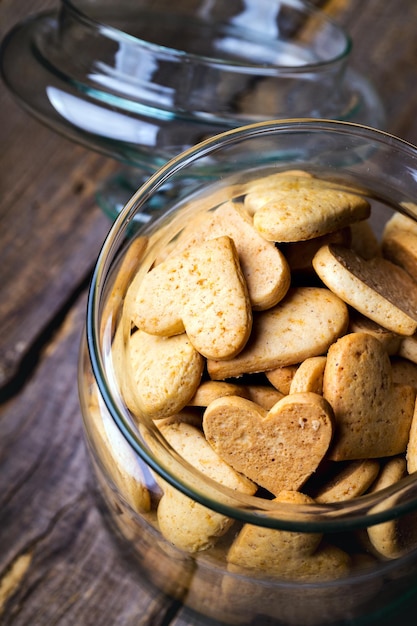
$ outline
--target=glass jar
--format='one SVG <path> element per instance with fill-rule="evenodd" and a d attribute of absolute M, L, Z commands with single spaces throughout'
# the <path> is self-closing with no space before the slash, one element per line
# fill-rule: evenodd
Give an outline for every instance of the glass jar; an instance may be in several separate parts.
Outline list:
<path fill-rule="evenodd" d="M 79 388 L 85 432 L 98 486 L 114 531 L 137 559 L 138 567 L 153 584 L 201 615 L 227 624 L 270 623 L 310 626 L 370 623 L 388 616 L 413 594 L 417 577 L 417 478 L 412 472 L 378 490 L 368 486 L 361 494 L 323 502 L 312 494 L 335 460 L 324 456 L 312 476 L 297 490 L 313 500 L 285 502 L 262 485 L 256 492 L 230 486 L 204 467 L 204 462 L 169 438 L 161 424 L 170 422 L 169 416 L 139 407 L 132 397 L 147 383 L 132 381 L 128 344 L 133 336 L 131 285 L 140 284 L 153 266 L 158 267 L 187 227 L 213 215 L 220 205 L 239 202 L 252 188 L 268 190 L 268 183 L 256 183 L 265 176 L 282 176 L 290 188 L 352 194 L 369 202 L 371 217 L 360 220 L 374 229 L 362 247 L 364 258 L 379 254 L 385 224 L 396 214 L 416 219 L 417 149 L 408 143 L 377 130 L 345 122 L 303 119 L 260 122 L 212 137 L 167 162 L 135 193 L 112 226 L 98 259 L 89 294 L 86 328 L 80 355 Z M 179 375 L 172 391 L 172 414 L 201 433 L 202 420 L 207 408 L 182 398 L 178 406 L 177 399 L 188 376 L 207 380 L 206 357 L 189 369 L 183 381 Z M 155 209 L 155 198 L 163 187 L 185 177 L 196 165 L 203 174 L 188 195 L 165 199 L 165 206 Z M 270 552 L 255 559 L 255 566 L 230 554 L 244 528 L 255 533 L 255 553 L 265 537 Z M 141 358 L 152 365 L 151 383 L 164 378 L 169 363 L 151 349 Z M 233 376 L 222 382 L 234 384 L 268 383 L 263 372 Z M 396 549 L 386 552 L 373 544 L 372 527 L 387 532 Z M 295 276 L 294 268 L 290 287 L 317 284 L 311 274 Z M 406 450 L 374 459 L 380 472 L 391 459 L 405 459 Z M 321 560 L 308 559 L 329 550 L 336 555 L 334 564 L 322 569 Z M 395 348 L 386 349 L 391 360 L 401 353 L 401 338 L 394 331 Z M 154 315 L 150 294 L 144 293 L 149 316 Z M 304 544 L 312 539 L 317 547 L 306 553 Z M 289 259 L 289 243 L 277 245 Z M 350 461 L 341 461 L 338 469 L 348 467 Z M 208 274 L 217 281 L 216 271 L 209 269 Z M 187 513 L 182 515 L 177 511 L 185 504 Z M 191 273 L 203 269 L 204 260 Z M 354 308 L 349 304 L 349 316 L 352 320 Z M 290 562 L 289 570 L 279 563 Z M 322 346 L 318 356 L 327 355 Z M 368 484 L 374 485 L 379 473 Z M 314 453 L 308 448 L 306 458 Z"/>
<path fill-rule="evenodd" d="M 6 36 L 1 49 L 1 71 L 6 85 L 24 107 L 48 126 L 85 146 L 101 152 L 123 164 L 120 173 L 102 185 L 98 195 L 100 205 L 113 218 L 141 183 L 168 159 L 205 138 L 234 127 L 263 120 L 290 117 L 317 117 L 339 119 L 380 127 L 384 125 L 383 106 L 369 81 L 349 65 L 351 41 L 348 35 L 322 11 L 300 0 L 251 0 L 167 2 L 163 0 L 120 1 L 116 4 L 108 0 L 61 0 L 59 11 L 43 13 L 21 23 Z"/>

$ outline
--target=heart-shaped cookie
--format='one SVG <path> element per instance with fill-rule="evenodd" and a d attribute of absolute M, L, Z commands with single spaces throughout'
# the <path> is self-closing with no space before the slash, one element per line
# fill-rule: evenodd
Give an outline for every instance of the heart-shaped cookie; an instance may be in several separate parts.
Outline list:
<path fill-rule="evenodd" d="M 330 405 L 319 395 L 312 393 L 301 393 L 283 397 L 268 412 L 253 402 L 244 398 L 233 396 L 217 399 L 208 406 L 204 414 L 203 427 L 206 438 L 217 453 L 236 470 L 276 495 L 284 489 L 291 490 L 298 490 L 316 469 L 326 453 L 332 438 L 333 430 L 333 417 Z"/>
<path fill-rule="evenodd" d="M 290 285 L 291 278 L 289 266 L 282 252 L 271 242 L 266 241 L 253 226 L 252 218 L 237 203 L 227 202 L 209 214 L 192 222 L 183 232 L 173 251 L 175 255 L 211 239 L 223 236 L 227 236 L 233 239 L 247 285 L 252 308 L 256 310 L 263 310 L 271 307 L 278 303 L 285 295 Z"/>
<path fill-rule="evenodd" d="M 162 336 L 170 336 L 186 332 L 192 344 L 204 357 L 219 359 L 228 358 L 237 354 L 243 348 L 250 334 L 252 325 L 252 312 L 246 282 L 243 276 L 233 239 L 223 236 L 215 239 L 211 239 L 157 265 L 142 278 L 141 276 L 131 284 L 129 291 L 130 313 L 136 326 L 147 333 Z"/>
<path fill-rule="evenodd" d="M 286 185 L 279 183 L 274 190 L 256 194 L 256 200 L 247 198 L 246 202 L 256 206 L 254 217 L 254 225 L 266 240 L 278 242 L 293 242 L 309 240 L 343 228 L 354 222 L 368 218 L 370 214 L 370 206 L 367 200 L 358 195 L 335 188 L 327 187 L 322 181 L 300 177 L 297 181 Z"/>
<path fill-rule="evenodd" d="M 333 460 L 339 461 L 393 456 L 402 453 L 406 450 L 411 422 L 413 416 L 416 393 L 412 386 L 393 383 L 390 359 L 382 344 L 372 335 L 365 333 L 351 333 L 341 338 L 331 346 L 328 352 L 323 381 L 323 394 L 333 408 L 336 422 L 335 438 L 328 456 Z"/>
<path fill-rule="evenodd" d="M 417 330 L 417 284 L 405 270 L 382 257 L 376 257 L 367 261 L 351 250 L 342 246 L 332 244 L 324 246 L 317 252 L 312 261 L 314 269 L 323 282 L 336 294 L 348 304 L 364 315 L 385 328 L 401 335 L 411 335 Z"/>

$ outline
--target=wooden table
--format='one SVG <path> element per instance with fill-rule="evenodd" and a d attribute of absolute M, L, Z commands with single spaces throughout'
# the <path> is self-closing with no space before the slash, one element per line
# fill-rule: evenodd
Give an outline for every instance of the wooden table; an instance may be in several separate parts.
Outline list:
<path fill-rule="evenodd" d="M 119 166 L 111 160 L 78 146 L 42 126 L 19 107 L 2 86 L 0 92 L 1 114 L 0 137 L 0 215 L 1 221 L 0 316 L 0 623 L 6 625 L 116 625 L 178 626 L 202 623 L 181 608 L 142 585 L 112 540 L 93 499 L 90 486 L 90 471 L 84 446 L 77 392 L 77 355 L 85 312 L 86 294 L 93 265 L 110 223 L 95 202 L 95 187 Z M 322 6 L 350 32 L 354 43 L 352 64 L 371 79 L 386 104 L 388 130 L 417 144 L 417 0 L 330 0 Z M 0 36 L 23 17 L 58 3 L 38 0 L 22 3 L 11 0 L 0 0 Z M 404 617 L 394 620 L 403 626 L 408 623 Z"/>

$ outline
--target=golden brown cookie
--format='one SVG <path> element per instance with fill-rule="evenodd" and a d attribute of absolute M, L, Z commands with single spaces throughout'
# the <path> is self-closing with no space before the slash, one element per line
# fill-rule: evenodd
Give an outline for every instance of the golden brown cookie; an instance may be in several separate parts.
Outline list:
<path fill-rule="evenodd" d="M 337 461 L 383 457 L 396 455 L 405 452 L 414 408 L 416 392 L 411 386 L 393 384 L 390 360 L 381 343 L 374 337 L 366 333 L 351 333 L 341 338 L 331 346 L 328 352 L 323 382 L 323 394 L 333 409 L 336 422 L 335 438 L 328 456 Z"/>
<path fill-rule="evenodd" d="M 257 486 L 250 480 L 243 475 L 237 472 L 221 458 L 209 444 L 206 439 L 202 431 L 193 425 L 186 422 L 177 421 L 169 423 L 161 424 L 159 427 L 165 438 L 176 451 L 194 468 L 219 483 L 237 491 L 251 495 L 257 490 Z"/>
<path fill-rule="evenodd" d="M 291 271 L 295 274 L 303 273 L 310 274 L 313 272 L 312 260 L 319 249 L 324 245 L 335 243 L 349 247 L 352 237 L 350 228 L 347 227 L 309 240 L 290 243 L 281 244 L 280 247 L 287 261 Z"/>
<path fill-rule="evenodd" d="M 158 505 L 157 514 L 159 529 L 165 539 L 182 550 L 191 553 L 211 548 L 219 538 L 227 532 L 233 524 L 233 520 L 202 505 L 167 484 L 162 486 L 164 493 Z"/>
<path fill-rule="evenodd" d="M 295 490 L 300 488 L 315 470 L 327 452 L 333 433 L 333 417 L 331 408 L 322 397 L 312 393 L 304 393 L 286 396 L 279 401 L 268 411 L 246 399 L 234 396 L 219 399 L 210 404 L 205 411 L 203 421 L 203 430 L 208 442 L 224 461 L 259 485 L 276 495 L 283 489 Z"/>
<path fill-rule="evenodd" d="M 257 193 L 257 198 L 250 198 L 252 211 L 256 200 L 256 207 L 253 218 L 255 226 L 265 239 L 277 242 L 293 242 L 309 240 L 343 228 L 354 222 L 368 218 L 370 214 L 370 206 L 367 200 L 358 195 L 327 186 L 322 182 L 302 177 L 288 185 L 282 183 L 274 188 L 273 192 Z M 248 196 L 244 203 L 249 204 Z"/>
<path fill-rule="evenodd" d="M 245 373 L 263 372 L 279 367 L 296 364 L 307 358 L 324 354 L 332 343 L 345 332 L 348 324 L 348 312 L 345 303 L 328 289 L 311 287 L 292 288 L 282 302 L 272 309 L 254 314 L 252 334 L 245 349 L 233 359 L 220 361 L 208 360 L 207 366 L 210 377 L 216 380 L 239 376 Z"/>
<path fill-rule="evenodd" d="M 282 367 L 278 367 L 271 370 L 266 371 L 265 374 L 269 382 L 280 392 L 284 395 L 289 395 L 292 380 L 299 366 L 300 365 L 296 364 Z"/>
<path fill-rule="evenodd" d="M 315 179 L 313 184 L 313 178 L 312 174 L 304 170 L 293 169 L 275 173 L 251 180 L 244 186 L 244 206 L 246 211 L 253 216 L 257 209 L 261 207 L 266 201 L 272 201 L 275 196 L 275 189 L 281 189 L 290 190 L 306 183 L 306 178 L 312 185 L 316 183 L 320 185 L 321 181 Z"/>
<path fill-rule="evenodd" d="M 171 337 L 160 337 L 138 330 L 131 337 L 128 343 L 127 366 L 124 376 L 129 381 L 130 391 L 128 400 L 131 404 L 128 408 L 137 415 L 143 413 L 155 419 L 169 416 L 176 413 L 186 406 L 195 394 L 200 382 L 204 366 L 204 359 L 192 345 L 185 333 Z"/>
<path fill-rule="evenodd" d="M 201 383 L 197 389 L 195 395 L 188 401 L 188 406 L 193 406 L 206 407 L 214 400 L 220 397 L 232 395 L 237 395 L 243 397 L 249 398 L 250 396 L 249 392 L 245 386 L 228 382 L 207 380 Z"/>
<path fill-rule="evenodd" d="M 109 319 L 111 320 L 110 325 L 110 333 L 112 338 L 120 317 L 121 307 L 127 287 L 146 251 L 148 243 L 148 238 L 143 236 L 135 239 L 128 247 L 118 269 L 117 274 L 105 304 L 102 315 L 103 325 L 101 329 L 101 334 L 105 333 L 106 327 L 109 331 Z"/>
<path fill-rule="evenodd" d="M 190 248 L 201 245 L 204 241 L 223 236 L 228 236 L 234 241 L 242 271 L 246 281 L 252 308 L 256 310 L 263 310 L 271 307 L 278 303 L 285 295 L 290 285 L 290 269 L 284 256 L 274 244 L 265 240 L 254 227 L 252 220 L 245 211 L 241 209 L 237 203 L 227 202 L 198 221 L 197 226 L 194 221 L 183 234 L 179 242 L 171 254 L 176 255 Z"/>
<path fill-rule="evenodd" d="M 409 474 L 411 474 L 417 471 L 417 404 L 415 408 L 410 429 L 409 438 L 406 454 L 407 470 Z"/>
<path fill-rule="evenodd" d="M 138 274 L 129 289 L 130 314 L 136 326 L 147 333 L 162 336 L 170 336 L 186 332 L 191 342 L 200 353 L 208 358 L 222 359 L 232 357 L 242 349 L 250 335 L 252 323 L 252 312 L 246 285 L 240 266 L 235 246 L 232 240 L 227 236 L 209 240 L 159 264 L 144 276 Z"/>
<path fill-rule="evenodd" d="M 417 281 L 417 233 L 410 230 L 395 229 L 386 233 L 382 242 L 382 249 L 384 257 L 401 267 L 411 275 L 413 279 Z"/>
<path fill-rule="evenodd" d="M 381 255 L 381 246 L 370 223 L 370 220 L 361 220 L 350 225 L 351 241 L 349 246 L 361 257 L 368 260 Z"/>
<path fill-rule="evenodd" d="M 320 487 L 314 494 L 314 498 L 316 502 L 322 503 L 341 502 L 362 495 L 370 487 L 377 477 L 380 469 L 380 464 L 378 460 L 374 459 L 363 459 L 365 460 L 351 461 L 346 465 L 342 464 L 342 469 L 333 476 L 331 480 Z"/>
<path fill-rule="evenodd" d="M 323 377 L 326 364 L 326 356 L 318 356 L 316 357 L 311 357 L 304 360 L 297 369 L 291 382 L 289 393 L 311 392 L 322 395 L 323 390 Z"/>
<path fill-rule="evenodd" d="M 164 493 L 158 505 L 157 516 L 160 530 L 166 539 L 178 547 L 188 552 L 194 552 L 207 549 L 213 546 L 219 538 L 227 532 L 234 522 L 231 518 L 207 508 L 191 499 L 168 484 L 163 479 L 158 479 Z M 161 432 L 173 448 L 196 469 L 212 479 L 228 487 L 251 495 L 255 492 L 257 487 L 251 481 L 237 473 L 219 457 L 207 442 L 202 433 L 192 425 L 182 422 L 174 422 L 160 426 Z"/>
<path fill-rule="evenodd" d="M 283 394 L 272 386 L 264 385 L 250 385 L 250 384 L 246 386 L 248 394 L 249 399 L 257 404 L 266 410 L 270 410 L 276 403 L 284 397 L 284 394 Z"/>
<path fill-rule="evenodd" d="M 151 499 L 144 472 L 136 455 L 119 430 L 103 403 L 102 399 L 98 397 L 92 398 L 89 408 L 92 429 L 90 433 L 96 446 L 100 449 L 100 458 L 106 469 L 107 475 L 114 484 L 124 501 L 134 510 L 142 513 L 150 511 Z"/>
<path fill-rule="evenodd" d="M 376 257 L 368 261 L 364 260 L 351 250 L 337 245 L 323 246 L 316 254 L 313 260 L 314 269 L 323 282 L 336 294 L 343 300 L 361 313 L 387 329 L 402 335 L 412 335 L 417 327 L 417 284 L 403 269 L 383 258 Z"/>
<path fill-rule="evenodd" d="M 408 514 L 404 514 L 397 518 L 368 527 L 368 536 L 372 547 L 375 553 L 379 556 L 388 559 L 393 559 L 401 557 L 417 547 L 417 514 L 415 511 Z M 406 465 L 404 457 L 395 457 L 387 462 L 371 491 L 373 493 L 393 485 L 406 475 Z M 372 509 L 370 513 L 375 513 L 382 512 L 396 503 L 397 497 L 394 496 L 383 501 Z"/>
<path fill-rule="evenodd" d="M 417 389 L 417 364 L 407 359 L 400 357 L 396 356 L 391 358 L 392 379 L 394 383 L 409 385 Z"/>
<path fill-rule="evenodd" d="M 383 233 L 383 238 L 399 230 L 402 231 L 411 232 L 417 235 L 417 221 L 409 216 L 398 212 L 397 212 L 392 215 L 392 217 L 386 222 Z M 415 212 L 416 208 L 415 209 L 416 205 L 409 207 L 411 211 Z M 404 203 L 404 208 L 407 208 L 408 203 Z"/>
<path fill-rule="evenodd" d="M 245 524 L 233 543 L 227 555 L 228 566 L 229 571 L 249 573 L 255 576 L 270 577 L 276 577 L 289 580 L 321 581 L 346 575 L 349 570 L 350 560 L 347 554 L 338 548 L 331 546 L 321 545 L 321 533 L 306 533 L 278 530 Z M 299 492 L 284 491 L 273 501 L 281 503 L 304 505 L 309 506 L 314 501 Z"/>
<path fill-rule="evenodd" d="M 412 362 L 417 364 L 417 334 L 413 334 L 412 336 L 402 338 L 398 351 L 398 356 L 402 357 L 411 361 Z"/>
<path fill-rule="evenodd" d="M 365 332 L 370 334 L 377 338 L 382 344 L 389 355 L 397 355 L 404 337 L 388 330 L 357 311 L 352 310 L 350 311 L 348 332 Z"/>

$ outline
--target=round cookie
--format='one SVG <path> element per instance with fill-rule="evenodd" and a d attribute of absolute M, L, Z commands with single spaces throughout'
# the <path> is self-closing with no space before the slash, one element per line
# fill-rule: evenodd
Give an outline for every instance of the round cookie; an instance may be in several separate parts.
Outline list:
<path fill-rule="evenodd" d="M 129 408 L 135 414 L 145 413 L 154 419 L 166 417 L 176 413 L 186 406 L 196 392 L 202 376 L 204 365 L 204 359 L 194 348 L 185 333 L 171 337 L 160 337 L 138 330 L 130 337 L 127 348 L 126 369 L 123 376 L 130 381 Z"/>

